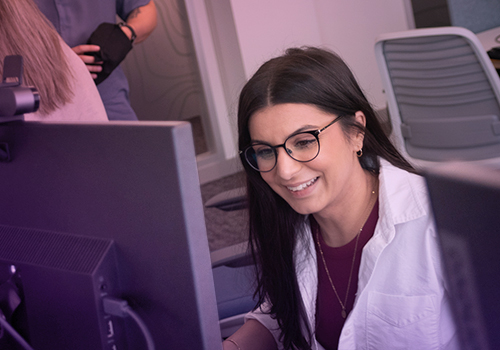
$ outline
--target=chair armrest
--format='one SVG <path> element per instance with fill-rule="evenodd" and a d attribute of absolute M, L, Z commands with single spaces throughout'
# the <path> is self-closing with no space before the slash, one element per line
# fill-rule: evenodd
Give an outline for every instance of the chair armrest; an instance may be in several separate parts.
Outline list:
<path fill-rule="evenodd" d="M 214 207 L 224 211 L 231 211 L 246 208 L 247 204 L 246 195 L 246 189 L 243 187 L 238 188 L 222 192 L 209 199 L 205 204 L 205 207 L 210 208 Z"/>
<path fill-rule="evenodd" d="M 211 258 L 212 268 L 215 268 L 219 266 L 240 267 L 243 266 L 251 265 L 253 264 L 253 260 L 249 251 L 247 242 L 244 242 L 223 248 L 222 248 L 211 253 Z"/>

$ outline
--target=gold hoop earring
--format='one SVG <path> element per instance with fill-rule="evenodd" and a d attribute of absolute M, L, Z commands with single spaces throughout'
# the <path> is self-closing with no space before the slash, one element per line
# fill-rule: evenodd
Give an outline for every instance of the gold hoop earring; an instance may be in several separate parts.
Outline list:
<path fill-rule="evenodd" d="M 360 150 L 356 152 L 358 158 L 362 156 L 363 154 L 363 152 L 361 148 Z"/>

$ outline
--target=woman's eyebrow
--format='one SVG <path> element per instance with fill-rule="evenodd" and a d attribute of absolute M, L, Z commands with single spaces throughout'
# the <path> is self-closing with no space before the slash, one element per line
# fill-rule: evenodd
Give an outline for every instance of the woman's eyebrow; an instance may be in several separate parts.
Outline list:
<path fill-rule="evenodd" d="M 294 132 L 289 135 L 290 136 L 301 132 L 317 130 L 321 128 L 315 125 L 305 125 L 298 129 Z"/>
<path fill-rule="evenodd" d="M 314 131 L 319 129 L 321 128 L 316 125 L 304 125 L 288 135 L 286 138 L 299 133 L 307 131 Z M 269 142 L 261 140 L 255 139 L 251 139 L 251 143 L 264 143 L 269 144 Z"/>

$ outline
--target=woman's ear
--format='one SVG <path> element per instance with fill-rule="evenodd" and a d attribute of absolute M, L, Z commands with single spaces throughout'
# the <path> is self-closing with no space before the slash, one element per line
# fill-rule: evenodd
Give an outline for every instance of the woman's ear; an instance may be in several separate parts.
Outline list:
<path fill-rule="evenodd" d="M 361 111 L 357 111 L 354 116 L 357 122 L 365 127 L 366 125 L 366 118 L 363 112 Z"/>
<path fill-rule="evenodd" d="M 362 149 L 363 145 L 364 137 L 364 132 L 359 131 L 354 137 L 354 140 L 358 150 Z M 364 127 L 366 126 L 366 118 L 363 112 L 361 111 L 357 111 L 354 116 L 355 119 L 357 123 L 358 123 Z"/>

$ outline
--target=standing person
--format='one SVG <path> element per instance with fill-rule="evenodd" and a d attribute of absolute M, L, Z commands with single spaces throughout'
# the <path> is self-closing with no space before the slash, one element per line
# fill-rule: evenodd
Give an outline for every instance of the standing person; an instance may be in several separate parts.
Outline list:
<path fill-rule="evenodd" d="M 239 149 L 246 174 L 249 209 L 249 240 L 257 271 L 256 292 L 260 305 L 246 317 L 246 323 L 222 344 L 225 350 L 278 349 L 457 349 L 456 336 L 443 275 L 436 236 L 424 181 L 394 147 L 384 133 L 373 110 L 346 64 L 336 54 L 317 48 L 289 49 L 284 55 L 264 63 L 241 91 L 238 112 Z"/>
<path fill-rule="evenodd" d="M 0 2 L 0 59 L 1 63 L 7 55 L 19 55 L 23 56 L 24 66 L 23 81 L 24 85 L 33 86 L 38 90 L 40 97 L 40 109 L 34 113 L 25 114 L 25 120 L 50 121 L 108 121 L 104 107 L 96 87 L 83 63 L 78 57 L 60 37 L 51 24 L 39 10 L 32 0 L 10 0 Z M 4 72 L 0 63 L 0 75 Z"/>
<path fill-rule="evenodd" d="M 94 55 L 100 52 L 101 46 L 86 44 L 94 31 L 103 23 L 116 23 L 116 15 L 125 20 L 119 27 L 129 40 L 135 44 L 142 42 L 149 36 L 156 26 L 156 8 L 153 0 L 35 0 L 39 8 L 53 24 L 66 43 L 76 52 L 85 63 L 93 78 L 96 79 L 102 70 L 102 62 Z M 123 70 L 118 66 L 108 77 L 97 85 L 107 113 L 110 120 L 138 120 L 136 115 L 130 104 L 129 97 L 129 86 Z"/>

